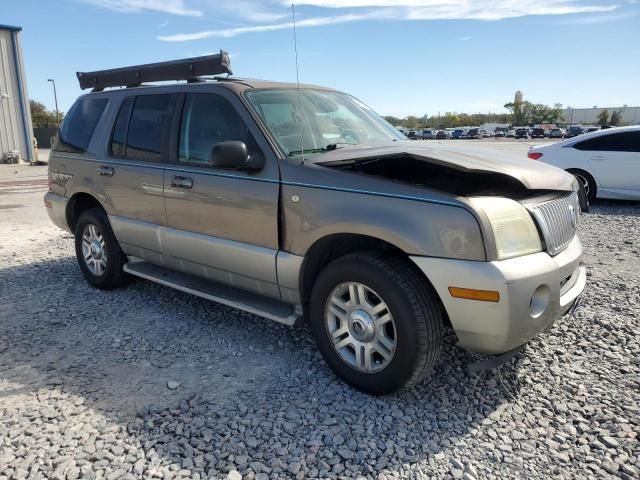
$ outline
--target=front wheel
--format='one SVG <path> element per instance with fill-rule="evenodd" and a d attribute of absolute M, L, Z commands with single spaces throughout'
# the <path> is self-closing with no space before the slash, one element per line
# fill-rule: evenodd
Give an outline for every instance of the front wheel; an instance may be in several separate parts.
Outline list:
<path fill-rule="evenodd" d="M 105 212 L 98 208 L 90 208 L 81 213 L 75 226 L 75 247 L 78 264 L 86 280 L 96 288 L 107 290 L 122 286 L 129 279 L 123 270 L 123 266 L 126 262 L 126 257 L 122 251 L 112 231 Z"/>
<path fill-rule="evenodd" d="M 588 173 L 584 171 L 580 170 L 569 170 L 569 172 L 573 174 L 582 186 L 586 195 L 588 202 L 591 203 L 596 199 L 597 190 L 597 186 L 594 178 Z"/>
<path fill-rule="evenodd" d="M 430 285 L 406 259 L 383 256 L 375 253 L 356 253 L 337 259 L 322 271 L 313 288 L 310 309 L 311 326 L 319 349 L 331 369 L 343 380 L 357 389 L 370 394 L 381 395 L 412 387 L 425 378 L 437 362 L 442 348 L 443 322 L 442 312 L 435 293 Z"/>

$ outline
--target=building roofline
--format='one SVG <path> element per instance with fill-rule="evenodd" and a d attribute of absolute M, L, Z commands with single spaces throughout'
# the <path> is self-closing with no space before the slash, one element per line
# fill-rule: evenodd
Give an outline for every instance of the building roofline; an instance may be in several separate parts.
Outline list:
<path fill-rule="evenodd" d="M 11 31 L 16 32 L 22 31 L 22 27 L 9 25 L 1 24 L 0 25 L 0 30 L 7 30 Z"/>

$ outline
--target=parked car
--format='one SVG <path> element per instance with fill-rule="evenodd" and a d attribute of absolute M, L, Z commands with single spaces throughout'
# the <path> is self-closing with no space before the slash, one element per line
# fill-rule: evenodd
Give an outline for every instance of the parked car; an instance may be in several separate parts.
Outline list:
<path fill-rule="evenodd" d="M 424 140 L 430 139 L 434 139 L 435 137 L 435 133 L 433 130 L 427 129 L 422 131 L 421 138 Z"/>
<path fill-rule="evenodd" d="M 407 134 L 407 138 L 411 140 L 417 140 L 421 137 L 420 136 L 417 131 L 413 130 L 410 130 Z"/>
<path fill-rule="evenodd" d="M 49 190 L 43 201 L 52 222 L 74 235 L 77 260 L 84 278 L 95 288 L 107 290 L 121 286 L 133 275 L 289 325 L 308 321 L 322 356 L 337 375 L 356 388 L 372 394 L 386 394 L 421 382 L 438 362 L 447 325 L 453 329 L 460 346 L 483 354 L 508 354 L 493 360 L 498 364 L 569 311 L 585 286 L 586 273 L 577 232 L 577 182 L 572 175 L 550 166 L 449 145 L 425 145 L 409 141 L 350 95 L 324 88 L 231 77 L 176 83 L 197 71 L 204 76 L 231 72 L 227 54 L 78 74 L 80 87 L 94 90 L 80 97 L 67 113 L 49 159 Z M 146 84 L 131 87 L 141 77 Z"/>
<path fill-rule="evenodd" d="M 507 135 L 506 133 L 507 138 L 515 138 L 516 133 L 515 129 L 510 129 L 508 130 L 507 131 Z"/>
<path fill-rule="evenodd" d="M 531 134 L 531 138 L 545 138 L 545 130 L 542 128 L 533 128 Z"/>
<path fill-rule="evenodd" d="M 551 138 L 563 138 L 565 133 L 563 129 L 559 128 L 552 128 L 549 134 L 550 139 Z"/>
<path fill-rule="evenodd" d="M 448 131 L 444 130 L 440 130 L 436 133 L 436 137 L 435 138 L 439 140 L 445 140 L 450 138 L 449 133 Z"/>
<path fill-rule="evenodd" d="M 566 130 L 565 134 L 565 138 L 572 138 L 582 134 L 585 133 L 583 127 L 579 126 L 571 126 Z"/>
<path fill-rule="evenodd" d="M 466 137 L 466 132 L 462 129 L 457 129 L 453 130 L 451 137 L 453 139 L 462 139 Z"/>
<path fill-rule="evenodd" d="M 467 139 L 477 139 L 481 138 L 480 131 L 478 128 L 472 128 L 468 130 L 466 136 Z"/>
<path fill-rule="evenodd" d="M 505 130 L 496 130 L 494 134 L 495 137 L 497 138 L 502 137 L 502 138 L 506 137 L 507 133 Z"/>
<path fill-rule="evenodd" d="M 528 137 L 528 130 L 525 128 L 517 128 L 515 131 L 515 138 L 518 139 L 523 138 L 527 139 Z"/>
<path fill-rule="evenodd" d="M 563 142 L 533 147 L 528 154 L 529 158 L 554 165 L 575 175 L 582 184 L 590 200 L 597 198 L 640 200 L 640 125 L 631 127 L 621 127 L 595 131 Z"/>
<path fill-rule="evenodd" d="M 483 138 L 489 138 L 493 137 L 493 134 L 483 129 L 482 128 L 479 132 L 480 137 Z"/>

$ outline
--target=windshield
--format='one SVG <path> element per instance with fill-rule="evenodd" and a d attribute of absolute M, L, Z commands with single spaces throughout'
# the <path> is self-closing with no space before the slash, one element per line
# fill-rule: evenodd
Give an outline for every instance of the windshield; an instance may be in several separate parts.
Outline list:
<path fill-rule="evenodd" d="M 298 90 L 292 89 L 259 89 L 246 92 L 246 97 L 262 119 L 285 154 L 291 156 L 305 154 L 315 154 L 351 145 L 366 144 L 379 144 L 404 139 L 403 135 L 368 107 L 353 97 L 340 92 L 305 89 Z"/>

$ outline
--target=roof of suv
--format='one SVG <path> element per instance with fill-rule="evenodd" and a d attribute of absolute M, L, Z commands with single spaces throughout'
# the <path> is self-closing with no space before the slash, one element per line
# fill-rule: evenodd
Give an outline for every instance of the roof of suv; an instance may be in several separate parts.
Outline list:
<path fill-rule="evenodd" d="M 97 93 L 102 93 L 130 91 L 150 90 L 148 89 L 174 87 L 177 91 L 186 86 L 203 85 L 218 85 L 238 93 L 248 89 L 297 89 L 299 84 L 294 83 L 233 77 L 215 77 L 212 79 L 204 79 L 200 82 L 188 83 L 189 82 L 169 83 L 145 84 L 138 86 L 125 88 L 121 87 L 111 88 Z M 331 88 L 309 84 L 300 84 L 299 88 L 304 89 L 310 89 L 330 91 L 337 91 Z"/>

